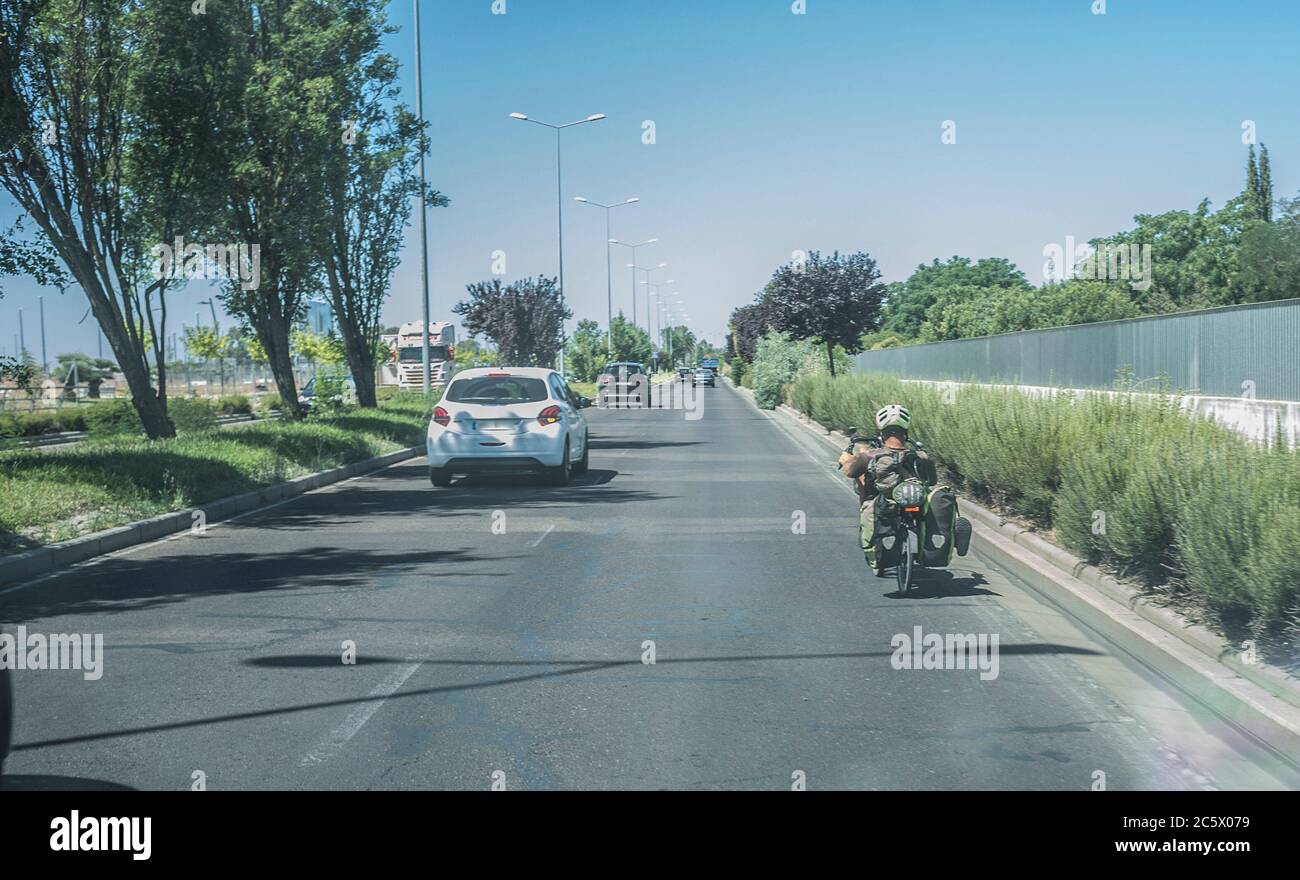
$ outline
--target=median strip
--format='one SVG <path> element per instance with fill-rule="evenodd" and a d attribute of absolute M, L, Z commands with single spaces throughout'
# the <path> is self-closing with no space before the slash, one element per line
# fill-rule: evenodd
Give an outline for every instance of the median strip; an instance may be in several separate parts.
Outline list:
<path fill-rule="evenodd" d="M 18 584 L 2 592 L 20 589 L 33 579 L 80 562 L 142 544 L 150 543 L 173 534 L 196 529 L 198 523 L 207 524 L 221 521 L 279 503 L 329 485 L 386 468 L 425 453 L 424 445 L 420 445 L 303 476 L 238 495 L 220 498 L 197 507 L 137 521 L 70 540 L 52 544 L 0 559 L 0 585 Z"/>

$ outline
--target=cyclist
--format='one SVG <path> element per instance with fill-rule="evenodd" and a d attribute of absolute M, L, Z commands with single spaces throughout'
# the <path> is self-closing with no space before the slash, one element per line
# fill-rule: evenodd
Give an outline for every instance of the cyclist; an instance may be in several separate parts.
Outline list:
<path fill-rule="evenodd" d="M 958 555 L 966 555 L 971 533 L 969 522 L 956 515 L 956 502 L 951 488 L 937 485 L 937 470 L 933 460 L 920 443 L 910 439 L 911 413 L 901 404 L 887 404 L 874 415 L 879 436 L 865 442 L 852 442 L 839 456 L 839 467 L 852 480 L 860 501 L 863 551 L 869 564 L 879 572 L 877 538 L 878 522 L 882 501 L 894 487 L 910 475 L 908 468 L 914 466 L 916 476 L 933 489 L 930 494 L 930 508 L 936 519 L 936 524 L 949 523 L 942 531 L 952 530 L 952 539 Z"/>

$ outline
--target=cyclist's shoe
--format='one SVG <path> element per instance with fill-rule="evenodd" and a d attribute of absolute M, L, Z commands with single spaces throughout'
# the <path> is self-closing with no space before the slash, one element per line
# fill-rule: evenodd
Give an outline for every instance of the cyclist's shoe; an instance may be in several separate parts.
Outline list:
<path fill-rule="evenodd" d="M 959 556 L 965 556 L 968 550 L 973 530 L 970 521 L 964 517 L 957 516 L 953 529 L 954 548 Z"/>

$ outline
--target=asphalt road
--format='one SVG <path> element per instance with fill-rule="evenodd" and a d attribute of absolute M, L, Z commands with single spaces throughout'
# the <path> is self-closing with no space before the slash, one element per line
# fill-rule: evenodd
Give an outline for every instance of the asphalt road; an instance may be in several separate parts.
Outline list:
<path fill-rule="evenodd" d="M 418 459 L 226 523 L 132 550 L 0 594 L 0 617 L 39 633 L 103 633 L 104 677 L 89 682 L 77 671 L 16 671 L 14 748 L 2 786 L 11 789 L 90 786 L 185 789 L 200 772 L 209 789 L 566 788 L 789 788 L 801 779 L 808 789 L 1090 789 L 1103 773 L 1107 789 L 1298 788 L 1295 771 L 1064 617 L 1013 578 L 974 554 L 945 571 L 922 572 L 920 590 L 903 598 L 867 570 L 857 546 L 854 497 L 817 440 L 755 409 L 731 388 L 702 389 L 702 419 L 688 420 L 681 411 L 589 411 L 593 435 L 590 473 L 559 489 L 533 481 L 481 480 L 433 490 Z M 998 635 L 998 677 L 984 681 L 976 670 L 892 668 L 892 639 L 919 626 L 927 633 Z M 344 641 L 356 644 L 357 664 L 341 663 Z M 656 662 L 642 662 L 652 641 Z"/>

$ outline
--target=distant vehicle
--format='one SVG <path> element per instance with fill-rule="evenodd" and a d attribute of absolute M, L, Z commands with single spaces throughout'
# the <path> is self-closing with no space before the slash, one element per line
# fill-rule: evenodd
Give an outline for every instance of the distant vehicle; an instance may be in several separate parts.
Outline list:
<path fill-rule="evenodd" d="M 639 362 L 612 362 L 603 368 L 597 380 L 598 390 L 602 405 L 611 400 L 616 402 L 633 400 L 639 404 L 643 402 L 642 397 L 648 387 L 648 382 L 645 365 Z"/>
<path fill-rule="evenodd" d="M 542 473 L 555 485 L 565 485 L 573 474 L 587 472 L 589 460 L 588 424 L 581 410 L 591 405 L 590 399 L 573 394 L 556 371 L 543 368 L 476 368 L 457 372 L 434 409 L 426 437 L 430 482 L 435 486 L 448 487 L 456 474 Z"/>
<path fill-rule="evenodd" d="M 316 403 L 317 389 L 317 377 L 313 377 L 301 390 L 299 396 L 299 403 L 306 408 L 310 408 Z M 344 377 L 344 390 L 342 396 L 335 399 L 334 403 L 347 404 L 357 404 L 356 384 L 350 375 Z"/>
<path fill-rule="evenodd" d="M 686 367 L 679 367 L 677 370 L 677 378 L 683 382 L 692 376 L 692 371 Z"/>
<path fill-rule="evenodd" d="M 709 369 L 716 372 L 720 369 L 720 361 L 718 357 L 714 356 L 701 357 L 699 364 L 700 367 Z"/>
<path fill-rule="evenodd" d="M 705 385 L 709 387 L 715 387 L 716 382 L 714 372 L 708 368 L 700 367 L 694 373 L 692 381 L 693 386 Z"/>
<path fill-rule="evenodd" d="M 396 336 L 383 337 L 390 344 L 391 360 L 381 368 L 381 384 L 395 384 L 404 389 L 423 389 L 423 339 L 421 333 L 422 321 L 402 323 Z M 447 321 L 427 324 L 430 354 L 430 384 L 444 385 L 455 372 L 455 354 L 456 332 L 454 324 Z"/>

